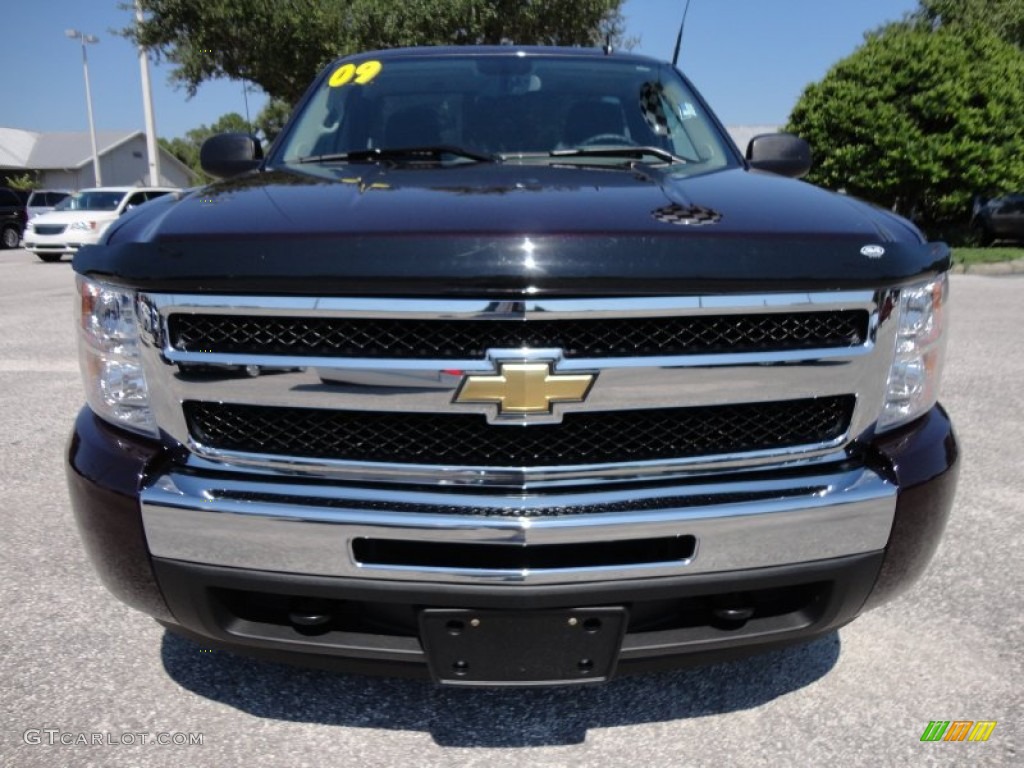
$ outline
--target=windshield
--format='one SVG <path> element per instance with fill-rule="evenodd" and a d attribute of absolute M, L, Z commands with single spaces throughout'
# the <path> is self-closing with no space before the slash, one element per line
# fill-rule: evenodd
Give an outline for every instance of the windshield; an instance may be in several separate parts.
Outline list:
<path fill-rule="evenodd" d="M 30 207 L 41 207 L 54 206 L 69 196 L 69 193 L 63 192 L 48 192 L 34 191 L 30 196 L 27 205 Z"/>
<path fill-rule="evenodd" d="M 670 66 L 654 62 L 603 57 L 536 54 L 521 55 L 512 48 L 509 53 L 439 54 L 375 59 L 371 56 L 344 58 L 330 67 L 271 157 L 271 164 L 337 160 L 352 154 L 362 159 L 405 148 L 453 148 L 461 152 L 450 157 L 457 162 L 480 162 L 480 157 L 524 161 L 542 158 L 551 162 L 599 161 L 617 153 L 598 153 L 596 149 L 648 147 L 660 152 L 632 152 L 630 156 L 645 162 L 682 161 L 692 172 L 702 172 L 734 163 L 732 155 L 698 99 Z"/>
<path fill-rule="evenodd" d="M 88 190 L 72 194 L 59 203 L 54 210 L 115 211 L 126 193 L 115 191 L 102 191 Z"/>

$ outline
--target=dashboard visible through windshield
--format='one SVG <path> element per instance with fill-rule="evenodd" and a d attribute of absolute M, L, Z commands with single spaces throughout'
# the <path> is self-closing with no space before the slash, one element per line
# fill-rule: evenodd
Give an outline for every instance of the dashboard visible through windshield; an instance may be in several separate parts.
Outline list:
<path fill-rule="evenodd" d="M 402 150 L 430 150 L 432 160 L 453 162 L 510 161 L 574 162 L 574 158 L 592 162 L 621 156 L 639 162 L 678 163 L 690 172 L 707 172 L 736 162 L 699 99 L 671 67 L 655 62 L 587 56 L 523 54 L 512 49 L 509 53 L 414 55 L 375 59 L 372 54 L 340 60 L 325 72 L 271 159 L 270 163 L 327 162 L 400 155 Z"/>

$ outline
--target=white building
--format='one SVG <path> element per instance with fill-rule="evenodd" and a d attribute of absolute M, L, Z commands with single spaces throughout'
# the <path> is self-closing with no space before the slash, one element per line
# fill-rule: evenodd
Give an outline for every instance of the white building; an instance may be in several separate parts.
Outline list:
<path fill-rule="evenodd" d="M 88 132 L 39 133 L 0 126 L 0 176 L 17 176 L 31 171 L 36 177 L 35 188 L 75 190 L 95 186 L 90 137 Z M 96 135 L 102 180 L 105 186 L 120 186 L 149 185 L 149 172 L 144 131 L 99 131 Z M 160 147 L 160 186 L 189 187 L 195 183 L 192 171 L 167 151 Z"/>

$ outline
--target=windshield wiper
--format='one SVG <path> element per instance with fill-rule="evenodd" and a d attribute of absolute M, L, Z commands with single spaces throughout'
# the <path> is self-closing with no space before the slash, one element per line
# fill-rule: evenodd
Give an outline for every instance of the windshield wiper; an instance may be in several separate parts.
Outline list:
<path fill-rule="evenodd" d="M 351 162 L 355 163 L 394 160 L 425 161 L 440 161 L 446 156 L 484 163 L 494 163 L 502 160 L 498 156 L 475 151 L 451 145 L 438 145 L 401 148 L 379 148 L 356 150 L 350 152 L 315 155 L 301 157 L 293 161 L 297 163 Z"/>
<path fill-rule="evenodd" d="M 604 146 L 582 147 L 554 150 L 548 153 L 551 157 L 561 158 L 572 157 L 619 157 L 640 159 L 644 157 L 654 157 L 670 164 L 675 163 L 685 163 L 689 161 L 659 147 L 649 146 L 636 146 L 622 145 L 620 146 Z"/>

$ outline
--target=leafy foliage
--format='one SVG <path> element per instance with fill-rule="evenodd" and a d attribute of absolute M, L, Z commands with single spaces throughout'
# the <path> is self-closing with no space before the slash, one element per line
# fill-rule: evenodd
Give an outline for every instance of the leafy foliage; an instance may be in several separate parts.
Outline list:
<path fill-rule="evenodd" d="M 968 223 L 973 195 L 1024 189 L 1024 52 L 985 30 L 954 25 L 931 26 L 911 21 L 892 24 L 868 35 L 864 45 L 832 68 L 821 82 L 808 86 L 794 109 L 787 129 L 808 139 L 815 153 L 815 167 L 809 179 L 825 186 L 841 189 L 912 217 L 931 232 L 947 235 Z"/>
<path fill-rule="evenodd" d="M 7 176 L 4 185 L 17 190 L 31 190 L 39 187 L 38 173 L 30 171 L 19 175 L 13 175 Z"/>
<path fill-rule="evenodd" d="M 191 168 L 197 174 L 199 183 L 207 183 L 213 179 L 201 170 L 199 159 L 200 148 L 203 142 L 211 136 L 225 132 L 235 132 L 250 133 L 251 129 L 245 118 L 237 113 L 232 112 L 222 116 L 210 126 L 202 125 L 187 132 L 185 138 L 176 138 L 169 140 L 161 138 L 158 142 L 178 159 Z"/>
<path fill-rule="evenodd" d="M 248 80 L 260 86 L 270 97 L 294 104 L 320 69 L 339 55 L 365 50 L 400 46 L 514 42 L 524 44 L 597 45 L 607 33 L 621 38 L 624 27 L 619 9 L 622 0 L 431 0 L 177 0 L 141 0 L 146 19 L 141 25 L 124 30 L 123 34 L 174 64 L 172 77 L 184 84 L 191 96 L 203 81 L 220 77 Z"/>
<path fill-rule="evenodd" d="M 986 29 L 1006 41 L 1024 48 L 1024 0 L 921 0 L 921 6 L 916 16 L 932 26 L 960 27 L 971 29 Z"/>
<path fill-rule="evenodd" d="M 274 141 L 283 128 L 293 108 L 289 103 L 279 99 L 271 99 L 256 117 L 254 121 L 257 134 L 268 144 Z"/>

